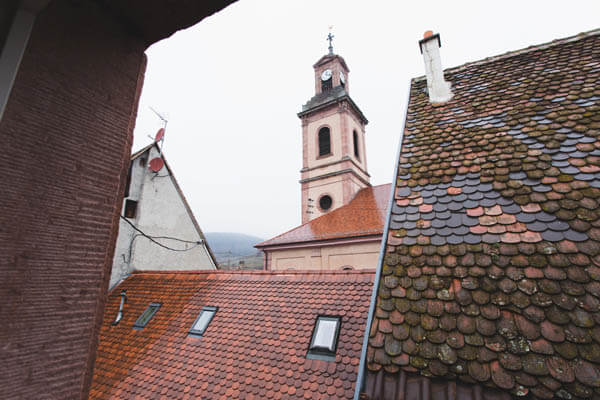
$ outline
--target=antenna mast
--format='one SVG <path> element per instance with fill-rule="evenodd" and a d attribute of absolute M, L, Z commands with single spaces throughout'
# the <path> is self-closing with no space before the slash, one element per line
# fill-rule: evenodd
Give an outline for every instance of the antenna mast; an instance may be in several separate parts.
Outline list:
<path fill-rule="evenodd" d="M 154 109 L 152 106 L 149 106 L 150 109 L 162 120 L 163 124 L 163 127 L 165 130 L 168 122 L 167 118 Z"/>
<path fill-rule="evenodd" d="M 159 155 L 162 155 L 162 148 L 164 145 L 164 134 L 168 123 L 168 119 L 162 114 L 157 111 L 151 106 L 148 106 L 163 123 L 163 127 L 158 131 L 156 135 L 153 139 L 157 144 L 160 142 L 159 151 Z"/>

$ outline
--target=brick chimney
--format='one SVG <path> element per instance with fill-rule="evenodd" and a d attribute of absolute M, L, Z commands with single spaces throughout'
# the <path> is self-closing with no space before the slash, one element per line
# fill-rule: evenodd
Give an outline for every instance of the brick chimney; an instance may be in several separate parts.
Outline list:
<path fill-rule="evenodd" d="M 441 63 L 439 47 L 441 47 L 440 34 L 434 35 L 432 31 L 426 31 L 423 39 L 419 41 L 420 50 L 423 55 L 425 67 L 429 97 L 431 103 L 442 103 L 452 99 L 451 84 L 445 81 Z"/>

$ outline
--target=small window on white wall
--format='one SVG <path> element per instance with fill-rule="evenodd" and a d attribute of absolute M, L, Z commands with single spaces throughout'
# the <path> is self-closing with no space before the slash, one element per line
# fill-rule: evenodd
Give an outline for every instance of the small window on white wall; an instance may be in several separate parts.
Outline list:
<path fill-rule="evenodd" d="M 137 213 L 138 202 L 134 200 L 128 199 L 127 199 L 125 203 L 125 209 L 124 213 L 126 218 L 134 219 L 136 217 Z"/>

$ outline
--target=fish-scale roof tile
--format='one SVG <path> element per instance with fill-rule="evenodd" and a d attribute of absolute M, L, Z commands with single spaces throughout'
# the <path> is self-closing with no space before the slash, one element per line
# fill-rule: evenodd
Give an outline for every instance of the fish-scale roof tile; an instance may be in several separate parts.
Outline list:
<path fill-rule="evenodd" d="M 96 399 L 117 398 L 186 398 L 261 398 L 352 398 L 359 362 L 361 346 L 374 275 L 373 271 L 295 272 L 253 272 L 199 271 L 195 272 L 136 272 L 110 293 L 101 329 L 98 352 L 90 397 Z M 317 315 L 334 315 L 342 317 L 335 361 L 309 360 L 306 356 Z M 204 306 L 218 306 L 218 311 L 201 338 L 188 336 L 190 329 Z M 144 329 L 138 331 L 131 326 L 151 302 L 162 303 L 161 307 Z M 118 325 L 111 325 L 118 311 L 121 290 L 126 290 L 127 299 L 123 318 Z"/>
<path fill-rule="evenodd" d="M 395 382 L 407 373 L 499 389 L 514 396 L 528 395 L 531 399 L 570 398 L 590 398 L 600 396 L 600 250 L 600 211 L 597 207 L 600 191 L 600 30 L 444 71 L 446 80 L 452 83 L 453 99 L 443 104 L 431 105 L 426 92 L 426 82 L 422 77 L 412 81 L 393 208 L 390 212 L 390 224 L 380 286 L 368 349 L 366 391 L 374 398 L 385 398 L 385 381 Z M 422 199 L 423 208 L 408 207 L 408 199 Z"/>

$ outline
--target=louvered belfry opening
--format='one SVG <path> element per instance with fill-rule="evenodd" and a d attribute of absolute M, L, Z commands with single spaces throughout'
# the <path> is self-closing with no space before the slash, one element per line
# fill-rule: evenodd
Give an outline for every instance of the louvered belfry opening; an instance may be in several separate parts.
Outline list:
<path fill-rule="evenodd" d="M 325 92 L 332 89 L 333 87 L 333 80 L 330 76 L 330 78 L 321 82 L 321 91 L 324 92 Z"/>

